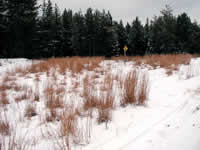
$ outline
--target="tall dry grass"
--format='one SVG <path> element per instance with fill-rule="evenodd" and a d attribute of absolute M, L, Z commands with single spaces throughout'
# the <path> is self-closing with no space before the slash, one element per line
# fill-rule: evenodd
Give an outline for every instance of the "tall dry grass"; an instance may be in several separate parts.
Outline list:
<path fill-rule="evenodd" d="M 52 81 L 47 81 L 47 85 L 44 90 L 45 102 L 46 107 L 49 109 L 49 113 L 46 113 L 46 121 L 49 122 L 56 120 L 59 120 L 59 114 L 58 116 L 57 111 L 56 109 L 60 108 L 60 109 L 64 108 L 64 100 L 63 102 L 64 95 L 63 95 L 65 91 L 63 89 L 57 88 L 58 87 L 51 82 Z"/>
<path fill-rule="evenodd" d="M 106 124 L 106 128 L 107 126 L 108 121 L 111 121 L 112 119 L 112 111 L 114 108 L 114 96 L 112 96 L 112 93 L 108 93 L 110 92 L 106 93 L 103 97 L 102 94 L 99 98 L 97 108 L 98 113 L 98 117 L 97 120 L 100 125 L 100 123 L 104 123 L 105 122 Z"/>
<path fill-rule="evenodd" d="M 59 95 L 56 94 L 56 89 L 54 89 L 54 86 L 50 83 L 49 82 L 51 81 L 48 81 L 47 86 L 44 90 L 44 94 L 46 99 L 46 104 L 47 108 L 51 109 L 62 108 L 64 107 L 64 105 L 62 97 L 59 93 Z"/>
<path fill-rule="evenodd" d="M 86 76 L 83 80 L 83 94 L 82 94 L 84 99 L 83 108 L 86 112 L 88 110 L 94 108 L 97 106 L 97 98 L 94 96 L 92 90 L 93 92 L 92 87 L 89 80 L 90 80 L 88 76 Z"/>
<path fill-rule="evenodd" d="M 104 60 L 104 58 L 102 57 L 91 57 L 93 58 L 87 57 L 73 57 L 71 58 L 67 57 L 65 58 L 53 58 L 45 60 L 41 60 L 38 64 L 33 63 L 27 70 L 29 71 L 27 72 L 34 73 L 43 72 L 47 72 L 52 68 L 58 68 L 60 74 L 65 74 L 66 70 L 68 69 L 74 73 L 81 73 L 81 71 L 85 69 L 92 70 L 97 67 L 100 62 Z"/>
<path fill-rule="evenodd" d="M 33 104 L 28 104 L 25 109 L 25 117 L 28 117 L 30 119 L 32 117 L 37 115 L 36 108 L 37 107 Z"/>
<path fill-rule="evenodd" d="M 179 65 L 184 64 L 189 64 L 190 61 L 192 57 L 192 55 L 188 54 L 165 54 L 167 55 L 161 54 L 163 55 L 150 55 L 152 56 L 147 55 L 143 57 L 143 61 L 145 64 L 149 64 L 150 65 L 154 67 L 152 68 L 157 68 L 155 67 L 159 66 L 168 70 L 167 74 L 171 74 L 173 70 L 177 70 Z"/>
<path fill-rule="evenodd" d="M 120 102 L 121 106 L 123 106 L 123 107 L 129 104 L 144 105 L 148 99 L 150 87 L 149 76 L 147 72 L 142 72 L 138 70 L 139 71 L 134 70 L 134 71 L 128 73 L 127 76 L 124 81 L 120 81 L 123 83 L 123 87 L 124 91 L 123 97 Z"/>
<path fill-rule="evenodd" d="M 6 136 L 10 135 L 11 129 L 10 124 L 8 120 L 7 115 L 4 113 L 4 116 L 2 115 L 3 113 L 1 114 L 0 115 L 0 136 Z"/>
<path fill-rule="evenodd" d="M 121 103 L 121 106 L 125 106 L 129 104 L 136 104 L 137 102 L 137 98 L 136 93 L 138 81 L 138 73 L 135 69 L 134 71 L 128 73 L 127 76 L 124 81 L 124 95 L 120 103 Z"/>
<path fill-rule="evenodd" d="M 0 96 L 1 100 L 0 98 L 0 104 L 4 106 L 10 103 L 9 102 L 9 101 L 6 91 L 2 91 Z"/>
<path fill-rule="evenodd" d="M 149 77 L 147 73 L 142 73 L 144 74 L 140 75 L 140 82 L 138 84 L 138 88 L 137 92 L 138 96 L 138 100 L 137 104 L 140 105 L 145 105 L 145 104 L 148 99 L 150 87 Z"/>
<path fill-rule="evenodd" d="M 17 135 L 16 131 L 15 131 L 12 133 L 13 134 L 6 137 L 7 136 L 0 136 L 0 150 L 29 150 L 31 149 L 32 141 L 26 139 L 26 135 L 22 136 L 21 135 Z"/>
<path fill-rule="evenodd" d="M 72 105 L 70 108 L 70 109 L 65 110 L 62 115 L 61 120 L 60 134 L 63 138 L 64 136 L 64 145 L 66 145 L 67 149 L 70 150 L 71 148 L 71 142 L 73 139 L 73 138 L 77 136 L 78 123 L 77 122 L 77 115 L 74 110 L 74 106 Z"/>

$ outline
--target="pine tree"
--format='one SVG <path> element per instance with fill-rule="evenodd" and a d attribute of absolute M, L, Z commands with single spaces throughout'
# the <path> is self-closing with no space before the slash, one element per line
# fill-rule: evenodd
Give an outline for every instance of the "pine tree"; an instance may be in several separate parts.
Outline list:
<path fill-rule="evenodd" d="M 87 35 L 86 39 L 87 43 L 87 48 L 89 51 L 88 50 L 89 56 L 91 56 L 95 54 L 94 48 L 95 50 L 95 44 L 94 46 L 95 42 L 94 44 L 95 40 L 94 42 L 95 36 L 94 38 L 95 30 L 94 32 L 95 26 L 94 21 L 93 12 L 92 8 L 88 8 L 85 15 L 86 31 L 86 35 Z"/>
<path fill-rule="evenodd" d="M 73 51 L 74 55 L 86 56 L 90 56 L 89 55 L 86 51 L 88 50 L 85 47 L 86 41 L 85 43 L 86 36 L 85 31 L 86 33 L 85 20 L 85 19 L 81 11 L 78 11 L 80 12 L 74 14 L 73 17 L 73 26 L 72 33 L 73 31 L 72 37 L 72 41 Z"/>
<path fill-rule="evenodd" d="M 176 29 L 177 40 L 176 44 L 177 42 L 177 47 L 180 53 L 181 52 L 188 52 L 189 50 L 189 44 L 188 44 L 190 39 L 192 35 L 192 29 L 191 31 L 192 23 L 190 19 L 186 13 L 182 13 L 180 16 L 179 14 L 177 18 Z"/>
<path fill-rule="evenodd" d="M 8 0 L 8 17 L 9 23 L 8 23 L 10 35 L 10 49 L 12 49 L 12 53 L 11 56 L 14 57 L 31 57 L 31 53 L 33 45 L 31 44 L 33 43 L 32 41 L 35 35 L 36 20 L 37 14 L 37 8 L 38 10 L 37 4 L 37 0 L 28 0 L 18 1 Z"/>
<path fill-rule="evenodd" d="M 62 16 L 62 22 L 64 30 L 63 31 L 63 40 L 62 44 L 63 42 L 62 48 L 64 57 L 65 56 L 71 56 L 73 55 L 72 42 L 72 19 L 73 15 L 72 14 L 72 10 L 67 10 L 65 9 Z"/>
<path fill-rule="evenodd" d="M 3 0 L 0 0 L 0 50 L 1 48 L 0 53 L 0 57 L 9 57 L 8 54 L 8 49 L 7 51 L 8 43 L 8 35 L 7 20 L 6 22 L 7 18 L 7 1 Z"/>
<path fill-rule="evenodd" d="M 117 26 L 117 32 L 116 30 L 118 37 L 119 46 L 120 50 L 120 53 L 123 54 L 123 50 L 124 46 L 128 44 L 128 36 L 125 28 L 121 19 L 120 22 Z"/>
<path fill-rule="evenodd" d="M 143 55 L 145 54 L 144 39 L 144 29 L 141 23 L 138 18 L 137 16 L 136 19 L 133 21 L 130 33 L 129 41 L 130 49 L 132 55 Z"/>
<path fill-rule="evenodd" d="M 151 54 L 150 47 L 150 31 L 149 20 L 147 17 L 146 23 L 144 27 L 144 42 L 145 46 L 144 44 L 146 52 L 146 53 Z"/>

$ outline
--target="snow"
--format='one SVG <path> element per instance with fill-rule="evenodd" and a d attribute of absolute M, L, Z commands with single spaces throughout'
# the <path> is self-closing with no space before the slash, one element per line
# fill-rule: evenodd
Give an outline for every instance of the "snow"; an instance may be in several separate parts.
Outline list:
<path fill-rule="evenodd" d="M 104 60 L 95 71 L 102 70 L 115 76 L 117 75 L 124 79 L 128 72 L 137 69 L 149 74 L 150 84 L 150 90 L 148 100 L 145 106 L 135 106 L 130 105 L 123 108 L 118 105 L 112 113 L 112 120 L 106 124 L 98 124 L 95 119 L 87 120 L 89 118 L 84 118 L 80 119 L 80 126 L 87 131 L 86 121 L 91 127 L 91 133 L 88 131 L 83 133 L 92 134 L 90 135 L 85 135 L 85 142 L 79 145 L 73 145 L 71 149 L 90 150 L 134 150 L 132 149 L 141 150 L 199 150 L 200 148 L 200 58 L 191 59 L 190 65 L 180 65 L 179 70 L 174 71 L 172 75 L 168 76 L 164 68 L 159 68 L 152 70 L 148 65 L 135 66 L 134 62 L 114 61 Z M 54 136 L 44 135 L 50 130 L 56 130 L 59 126 L 59 122 L 53 122 L 48 125 L 44 123 L 44 119 L 46 113 L 45 109 L 45 100 L 35 103 L 38 114 L 30 119 L 25 118 L 23 114 L 26 106 L 33 103 L 30 101 L 23 101 L 19 103 L 14 102 L 15 97 L 19 95 L 17 91 L 6 91 L 9 96 L 10 104 L 7 106 L 5 111 L 0 110 L 1 119 L 6 112 L 7 118 L 13 125 L 12 131 L 16 131 L 16 137 L 19 137 L 19 140 L 26 135 L 26 140 L 29 142 L 35 139 L 33 144 L 28 145 L 34 149 L 58 149 L 55 143 L 57 142 Z M 61 75 L 57 74 L 57 85 L 61 85 L 62 80 L 66 80 L 65 88 L 68 93 L 65 98 L 65 103 L 73 102 L 74 105 L 78 106 L 83 100 L 80 93 L 83 89 L 83 82 L 82 82 L 86 75 L 90 77 L 96 73 L 100 76 L 95 80 L 96 82 L 95 89 L 99 89 L 100 84 L 103 80 L 104 74 L 99 74 L 94 71 L 89 72 L 85 70 L 80 74 L 74 77 L 71 72 L 67 69 L 66 74 L 66 79 Z M 6 76 L 7 70 L 12 70 L 17 67 L 22 66 L 26 66 L 32 64 L 32 60 L 22 59 L 0 59 L 0 82 Z M 30 78 L 21 77 L 20 75 L 16 74 L 17 79 L 16 82 L 21 85 L 27 85 L 33 88 L 34 91 L 37 90 L 36 84 L 34 79 L 35 75 L 33 74 L 29 74 Z M 49 79 L 46 75 L 46 73 L 40 73 L 39 90 L 42 99 L 45 99 L 43 91 Z M 121 92 L 115 83 L 114 83 L 113 91 L 119 103 Z M 75 81 L 81 81 L 80 87 L 73 91 Z M 54 69 L 51 73 L 56 72 Z"/>

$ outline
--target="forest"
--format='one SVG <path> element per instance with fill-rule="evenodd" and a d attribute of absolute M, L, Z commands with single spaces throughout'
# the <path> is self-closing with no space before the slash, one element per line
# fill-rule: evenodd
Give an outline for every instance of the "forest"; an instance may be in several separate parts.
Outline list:
<path fill-rule="evenodd" d="M 123 49 L 126 44 L 128 48 L 127 55 L 134 56 L 139 55 L 141 56 L 155 54 L 193 53 L 200 53 L 200 26 L 196 21 L 192 21 L 190 17 L 186 12 L 178 15 L 173 15 L 173 9 L 168 5 L 160 11 L 159 16 L 155 16 L 152 18 L 147 18 L 145 23 L 143 24 L 139 18 L 140 17 L 133 18 L 132 23 L 125 23 L 121 20 L 116 22 L 109 11 L 101 10 L 95 10 L 92 8 L 88 8 L 84 14 L 82 11 L 75 12 L 67 8 L 61 11 L 57 5 L 48 0 L 39 5 L 37 0 L 0 0 L 0 58 L 46 58 L 55 57 L 78 56 L 116 56 L 123 55 Z"/>

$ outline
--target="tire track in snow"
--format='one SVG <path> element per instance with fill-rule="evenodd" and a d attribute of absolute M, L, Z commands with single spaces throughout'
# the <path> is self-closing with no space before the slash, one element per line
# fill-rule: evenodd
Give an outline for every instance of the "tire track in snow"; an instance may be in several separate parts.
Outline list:
<path fill-rule="evenodd" d="M 131 144 L 131 143 L 136 141 L 147 134 L 154 128 L 159 125 L 163 122 L 170 118 L 172 116 L 176 113 L 181 111 L 188 103 L 188 98 L 186 98 L 182 104 L 178 106 L 173 110 L 168 113 L 163 117 L 151 125 L 150 127 L 146 128 L 140 132 L 140 133 L 135 136 L 125 144 L 124 144 L 115 150 L 122 150 L 124 149 Z M 114 141 L 122 138 L 120 137 L 115 135 L 115 136 L 110 137 L 109 139 L 105 139 L 104 141 L 99 144 L 94 146 L 95 147 L 89 148 L 92 150 L 94 149 L 99 150 L 107 150 L 106 145 L 113 144 L 113 140 Z M 125 137 L 128 134 L 126 133 L 122 134 L 124 135 L 120 135 Z M 107 146 L 110 147 L 112 146 Z"/>

